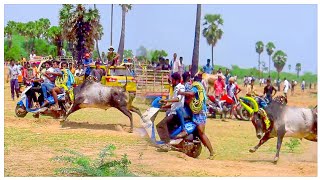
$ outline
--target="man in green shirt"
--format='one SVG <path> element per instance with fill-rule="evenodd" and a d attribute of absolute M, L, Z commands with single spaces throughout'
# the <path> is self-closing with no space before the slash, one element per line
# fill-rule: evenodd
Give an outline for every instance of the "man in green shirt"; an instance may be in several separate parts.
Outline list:
<path fill-rule="evenodd" d="M 114 49 L 111 45 L 109 49 L 108 49 L 109 51 L 107 56 L 108 62 L 111 66 L 117 65 L 119 63 L 117 62 L 119 58 L 119 53 L 118 55 L 115 51 L 114 53 Z"/>

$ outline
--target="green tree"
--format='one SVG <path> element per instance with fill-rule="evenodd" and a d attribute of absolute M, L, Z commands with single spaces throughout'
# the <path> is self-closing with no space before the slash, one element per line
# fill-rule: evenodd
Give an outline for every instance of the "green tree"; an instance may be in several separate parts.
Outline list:
<path fill-rule="evenodd" d="M 195 31 L 194 45 L 193 49 L 192 64 L 191 75 L 192 77 L 196 74 L 198 70 L 199 58 L 199 49 L 200 33 L 200 29 L 201 11 L 201 4 L 197 4 L 196 20 Z"/>
<path fill-rule="evenodd" d="M 283 50 L 278 50 L 278 52 L 277 50 L 273 56 L 274 67 L 275 67 L 278 73 L 278 80 L 280 76 L 280 72 L 283 70 L 283 66 L 284 67 L 287 60 L 287 54 L 282 51 Z"/>
<path fill-rule="evenodd" d="M 12 21 L 8 21 L 7 25 L 4 29 L 4 34 L 5 36 L 8 40 L 8 47 L 11 48 L 12 44 L 12 36 L 16 28 L 16 22 Z"/>
<path fill-rule="evenodd" d="M 132 5 L 130 4 L 124 4 L 120 5 L 122 9 L 122 20 L 121 33 L 119 45 L 118 49 L 118 53 L 120 57 L 120 61 L 124 60 L 123 59 L 124 48 L 125 34 L 125 28 L 126 14 L 130 9 L 131 11 Z"/>
<path fill-rule="evenodd" d="M 166 51 L 162 50 L 153 50 L 155 51 L 150 51 L 151 57 L 151 61 L 154 62 L 158 61 L 159 57 L 167 57 L 168 55 L 168 53 Z"/>
<path fill-rule="evenodd" d="M 99 44 L 98 41 L 102 39 L 101 38 L 103 35 L 103 27 L 101 26 L 99 26 L 98 33 L 95 40 L 96 42 L 96 47 L 98 55 L 100 60 L 103 60 L 100 54 L 99 48 Z M 97 20 L 97 23 L 100 24 L 100 17 L 99 13 L 98 15 L 97 15 L 93 13 L 92 12 L 93 16 L 95 16 L 99 17 Z M 97 12 L 98 12 L 96 6 L 96 4 L 94 4 L 94 8 L 96 11 Z"/>
<path fill-rule="evenodd" d="M 76 55 L 77 59 L 81 59 L 83 54 L 86 52 L 93 51 L 94 49 L 94 44 L 96 39 L 99 39 L 100 33 L 102 26 L 98 20 L 100 18 L 98 10 L 90 8 L 87 10 L 85 6 L 80 4 L 76 5 L 76 6 L 68 4 L 64 4 L 62 8 L 59 13 L 59 23 L 62 29 L 63 29 L 62 34 L 64 39 L 66 39 L 69 43 L 69 49 L 73 49 L 73 55 Z"/>
<path fill-rule="evenodd" d="M 131 58 L 132 59 L 134 55 L 133 56 L 133 51 L 131 50 L 124 50 L 124 54 L 123 57 L 126 58 Z"/>
<path fill-rule="evenodd" d="M 301 63 L 297 63 L 296 66 L 296 68 L 295 69 L 297 73 L 297 77 L 299 78 L 299 74 L 301 70 Z"/>
<path fill-rule="evenodd" d="M 62 48 L 63 43 L 62 36 L 62 32 L 60 27 L 58 26 L 53 26 L 49 28 L 46 35 L 49 41 L 50 42 L 56 46 L 57 48 L 58 56 L 61 56 L 60 48 Z"/>
<path fill-rule="evenodd" d="M 264 45 L 262 41 L 258 41 L 257 43 L 256 41 L 255 47 L 256 51 L 258 54 L 258 65 L 259 75 L 259 79 L 261 77 L 260 72 L 260 67 L 261 63 L 260 59 L 261 53 L 262 53 L 264 49 Z"/>
<path fill-rule="evenodd" d="M 217 43 L 221 38 L 223 34 L 221 27 L 222 26 L 224 22 L 220 14 L 208 14 L 204 16 L 205 22 L 203 23 L 204 27 L 203 31 L 202 32 L 203 35 L 206 39 L 208 44 L 211 45 L 211 51 L 212 67 L 214 67 L 213 53 L 213 49 Z"/>
<path fill-rule="evenodd" d="M 271 66 L 270 68 L 271 61 L 271 57 L 273 53 L 275 48 L 276 48 L 274 44 L 272 43 L 274 42 L 269 42 L 266 44 L 266 48 L 269 58 L 269 69 L 268 67 L 269 71 L 269 77 L 270 75 Z"/>

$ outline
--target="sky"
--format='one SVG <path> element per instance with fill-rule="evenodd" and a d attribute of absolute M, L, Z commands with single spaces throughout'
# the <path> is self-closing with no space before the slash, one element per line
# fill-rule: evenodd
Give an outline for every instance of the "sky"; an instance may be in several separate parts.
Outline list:
<path fill-rule="evenodd" d="M 317 5 L 216 5 L 202 5 L 202 22 L 205 14 L 221 14 L 225 24 L 221 27 L 224 33 L 221 39 L 214 48 L 214 63 L 231 68 L 231 64 L 246 68 L 258 67 L 258 55 L 255 50 L 255 43 L 261 40 L 266 44 L 270 41 L 274 43 L 277 50 L 283 50 L 288 56 L 287 62 L 283 71 L 289 72 L 288 66 L 290 63 L 292 67 L 290 72 L 295 72 L 294 68 L 297 63 L 302 63 L 302 72 L 310 71 L 317 74 Z M 168 58 L 172 59 L 173 53 L 176 52 L 178 57 L 183 56 L 185 64 L 191 64 L 194 40 L 194 36 L 196 17 L 196 5 L 163 5 L 133 5 L 132 10 L 127 13 L 126 20 L 125 49 L 132 49 L 135 55 L 137 49 L 142 45 L 148 49 L 162 49 L 169 53 Z M 59 10 L 63 5 L 45 4 L 47 5 L 14 5 L 4 4 L 4 27 L 9 20 L 21 22 L 33 21 L 42 18 L 47 18 L 51 21 L 51 25 L 58 25 L 59 17 Z M 100 51 L 106 51 L 110 45 L 110 32 L 111 4 L 98 4 L 97 7 L 100 12 L 101 20 L 104 30 L 104 35 L 99 43 Z M 119 5 L 114 5 L 113 46 L 117 51 L 119 45 L 121 26 L 121 9 Z M 204 65 L 207 59 L 211 57 L 211 46 L 208 45 L 204 37 L 201 34 L 200 43 L 200 49 L 199 64 Z M 268 67 L 269 58 L 265 49 L 261 56 L 261 60 L 266 62 Z M 271 70 L 275 70 L 272 61 L 271 63 Z M 202 32 L 203 26 L 200 27 Z"/>

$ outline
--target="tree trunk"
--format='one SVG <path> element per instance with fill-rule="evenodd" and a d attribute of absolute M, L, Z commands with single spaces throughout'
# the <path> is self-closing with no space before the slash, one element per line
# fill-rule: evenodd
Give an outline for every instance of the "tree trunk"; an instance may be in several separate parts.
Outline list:
<path fill-rule="evenodd" d="M 278 80 L 280 76 L 280 72 L 278 70 Z"/>
<path fill-rule="evenodd" d="M 99 59 L 100 59 L 101 62 L 102 60 L 99 50 L 98 39 L 98 38 L 95 39 L 96 43 L 96 47 Z M 96 4 L 94 4 L 94 8 L 96 11 Z M 100 34 L 99 35 L 100 37 Z"/>
<path fill-rule="evenodd" d="M 112 46 L 113 42 L 112 44 L 113 30 L 113 3 L 111 6 L 111 33 L 110 42 L 110 46 Z"/>
<path fill-rule="evenodd" d="M 259 55 L 258 66 L 259 76 L 259 80 L 261 78 L 260 65 L 260 52 Z"/>
<path fill-rule="evenodd" d="M 122 62 L 123 58 L 124 47 L 125 31 L 125 23 L 126 7 L 125 9 L 124 5 L 122 5 L 122 24 L 121 33 L 119 45 L 118 51 L 119 57 L 119 61 Z"/>
<path fill-rule="evenodd" d="M 198 70 L 199 56 L 199 48 L 200 32 L 200 28 L 201 10 L 201 4 L 197 4 L 197 9 L 196 20 L 195 31 L 194 46 L 193 51 L 192 62 L 191 77 L 192 77 L 196 74 Z"/>
<path fill-rule="evenodd" d="M 299 69 L 297 72 L 297 76 L 299 79 Z"/>
<path fill-rule="evenodd" d="M 269 77 L 271 77 L 270 74 L 270 67 L 271 55 L 269 55 Z"/>
<path fill-rule="evenodd" d="M 212 55 L 211 56 L 212 60 L 211 58 L 212 62 L 212 68 L 214 68 L 214 64 L 213 55 L 213 50 L 214 46 L 212 45 L 211 44 L 211 49 L 212 53 L 211 51 Z"/>

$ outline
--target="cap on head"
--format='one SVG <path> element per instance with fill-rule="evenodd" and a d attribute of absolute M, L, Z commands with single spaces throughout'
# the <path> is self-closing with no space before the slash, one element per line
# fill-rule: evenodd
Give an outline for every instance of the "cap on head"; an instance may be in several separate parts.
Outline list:
<path fill-rule="evenodd" d="M 110 46 L 108 50 L 110 51 L 111 49 L 114 50 L 113 46 Z"/>

